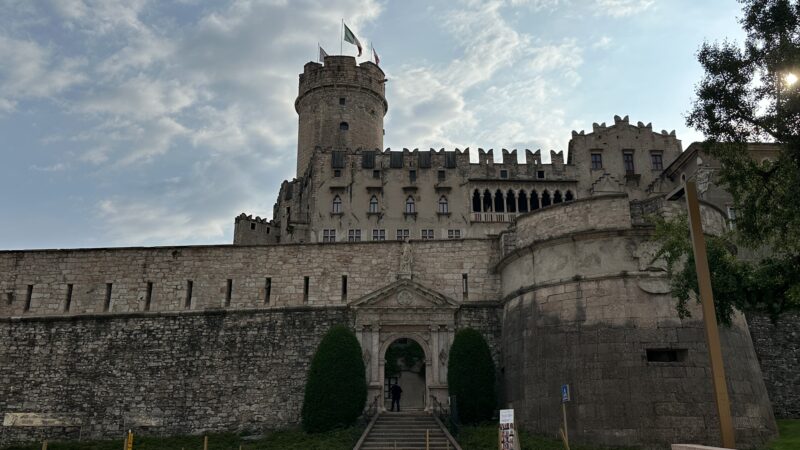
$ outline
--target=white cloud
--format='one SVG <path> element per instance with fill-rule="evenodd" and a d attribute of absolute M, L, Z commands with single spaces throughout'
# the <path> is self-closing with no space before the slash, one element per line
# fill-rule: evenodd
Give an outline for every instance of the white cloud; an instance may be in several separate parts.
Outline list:
<path fill-rule="evenodd" d="M 645 11 L 649 9 L 655 4 L 655 0 L 596 0 L 593 9 L 597 15 L 605 15 L 619 18 L 634 15 Z"/>
<path fill-rule="evenodd" d="M 72 86 L 85 80 L 85 76 L 81 71 L 85 62 L 79 58 L 57 58 L 50 49 L 44 47 L 33 41 L 14 39 L 6 36 L 0 35 L 0 68 L 0 95 L 6 98 L 45 97 L 55 95 Z"/>
<path fill-rule="evenodd" d="M 32 170 L 42 172 L 59 172 L 68 169 L 71 165 L 61 162 L 46 166 L 31 165 L 30 168 Z"/>
<path fill-rule="evenodd" d="M 592 47 L 595 48 L 600 49 L 604 49 L 609 48 L 613 40 L 608 36 L 603 35 L 605 36 L 602 36 L 592 44 Z"/>

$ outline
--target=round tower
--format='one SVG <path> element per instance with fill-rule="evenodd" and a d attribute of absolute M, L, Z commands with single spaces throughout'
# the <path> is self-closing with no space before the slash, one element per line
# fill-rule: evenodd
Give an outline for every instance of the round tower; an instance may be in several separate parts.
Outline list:
<path fill-rule="evenodd" d="M 299 124 L 297 158 L 297 177 L 303 175 L 309 163 L 315 147 L 380 149 L 383 145 L 383 119 L 388 109 L 388 104 L 385 98 L 385 73 L 373 62 L 364 62 L 357 66 L 354 56 L 326 56 L 324 60 L 324 65 L 314 62 L 307 63 L 299 77 L 299 92 L 295 104 L 295 108 L 299 116 Z"/>

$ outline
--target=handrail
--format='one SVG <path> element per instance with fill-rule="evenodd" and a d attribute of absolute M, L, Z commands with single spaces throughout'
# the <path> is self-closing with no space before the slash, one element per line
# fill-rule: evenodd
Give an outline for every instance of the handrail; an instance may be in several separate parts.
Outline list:
<path fill-rule="evenodd" d="M 376 395 L 373 399 L 371 403 L 369 404 L 365 410 L 364 414 L 365 418 L 372 418 L 377 413 L 378 409 L 378 404 L 381 397 L 381 395 Z"/>
<path fill-rule="evenodd" d="M 367 426 L 359 439 L 354 447 L 354 450 L 359 450 L 363 445 L 366 439 L 374 425 L 380 415 L 378 408 L 378 402 L 381 397 L 380 395 L 376 395 L 372 402 L 367 407 L 365 410 L 364 415 L 365 418 L 371 418 Z"/>

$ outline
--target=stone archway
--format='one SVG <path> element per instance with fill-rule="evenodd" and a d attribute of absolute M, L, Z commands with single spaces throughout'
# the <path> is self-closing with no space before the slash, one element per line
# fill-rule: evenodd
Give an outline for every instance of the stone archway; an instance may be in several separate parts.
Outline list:
<path fill-rule="evenodd" d="M 447 398 L 447 360 L 455 329 L 455 316 L 459 304 L 439 293 L 408 279 L 401 279 L 360 298 L 349 304 L 354 314 L 354 328 L 362 348 L 367 374 L 369 403 L 377 402 L 379 409 L 385 409 L 382 400 L 385 381 L 385 354 L 391 344 L 401 338 L 412 339 L 421 346 L 425 355 L 425 382 L 426 388 L 424 406 L 426 410 L 431 410 L 432 396 L 444 404 Z"/>
<path fill-rule="evenodd" d="M 405 409 L 424 409 L 428 406 L 430 394 L 429 387 L 431 379 L 430 372 L 434 369 L 430 355 L 430 351 L 425 341 L 418 336 L 412 337 L 414 333 L 407 336 L 403 333 L 393 333 L 385 337 L 385 341 L 381 347 L 381 359 L 379 362 L 379 371 L 382 376 L 381 383 L 384 388 L 388 385 L 386 371 L 386 365 L 389 352 L 393 345 L 404 339 L 414 342 L 421 347 L 424 355 L 422 363 L 424 370 L 424 375 L 420 381 L 410 373 L 402 371 L 397 380 L 403 390 L 401 403 L 401 407 Z M 387 401 L 386 390 L 384 390 L 384 408 L 390 408 L 390 404 Z"/>

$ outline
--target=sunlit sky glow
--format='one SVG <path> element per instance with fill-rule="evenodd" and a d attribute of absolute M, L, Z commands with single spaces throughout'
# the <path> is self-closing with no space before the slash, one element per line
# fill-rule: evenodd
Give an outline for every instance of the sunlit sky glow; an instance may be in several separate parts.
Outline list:
<path fill-rule="evenodd" d="M 212 2 L 125 0 L 0 1 L 0 249 L 92 247 L 141 245 L 230 244 L 234 217 L 242 212 L 269 217 L 281 181 L 294 175 L 297 126 L 293 105 L 302 64 L 316 59 L 318 42 L 331 54 L 339 53 L 341 17 L 367 46 L 374 44 L 388 78 L 385 146 L 393 148 L 488 148 L 566 150 L 571 130 L 591 129 L 592 122 L 613 122 L 614 114 L 653 124 L 654 130 L 675 130 L 685 146 L 702 137 L 684 125 L 694 86 L 703 74 L 694 56 L 703 40 L 744 39 L 738 22 L 739 4 L 731 0 L 574 0 L 412 1 L 338 0 Z M 355 55 L 355 47 L 345 44 L 343 53 Z"/>

